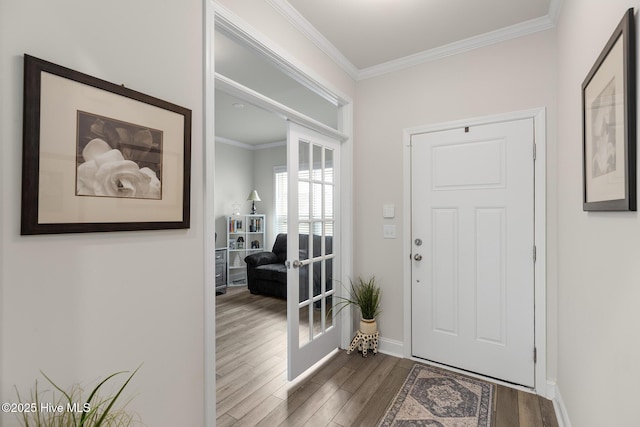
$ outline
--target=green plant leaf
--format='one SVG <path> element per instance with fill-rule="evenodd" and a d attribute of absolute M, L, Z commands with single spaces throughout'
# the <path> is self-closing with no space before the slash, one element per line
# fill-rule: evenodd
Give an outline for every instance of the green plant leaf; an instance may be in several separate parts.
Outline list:
<path fill-rule="evenodd" d="M 108 376 L 97 385 L 92 391 L 87 399 L 86 403 L 91 403 L 94 397 L 97 393 L 100 388 L 110 379 L 116 376 L 128 371 L 121 371 L 112 374 Z M 93 406 L 92 404 L 90 411 L 84 412 L 80 420 L 80 426 L 84 426 L 85 422 L 89 419 L 89 415 L 97 411 L 100 406 L 100 404 Z"/>
<path fill-rule="evenodd" d="M 337 306 L 336 315 L 348 306 L 353 305 L 359 307 L 362 319 L 373 319 L 380 314 L 381 292 L 379 287 L 376 282 L 375 277 L 372 276 L 366 280 L 359 276 L 355 283 L 350 279 L 349 297 L 334 296 L 337 300 L 327 313 L 327 317 L 331 315 Z"/>
<path fill-rule="evenodd" d="M 70 395 L 57 385 L 42 371 L 40 371 L 41 373 L 54 388 L 61 392 L 70 404 L 72 403 L 72 399 Z M 73 424 L 71 424 L 75 427 L 77 427 L 76 419 L 75 417 L 71 417 Z M 39 409 L 38 412 L 40 412 Z"/>
<path fill-rule="evenodd" d="M 111 400 L 111 401 L 104 412 L 102 416 L 95 425 L 95 427 L 100 427 L 103 421 L 109 412 L 124 389 L 134 376 L 140 368 L 141 366 L 137 367 L 121 387 L 114 397 Z"/>
<path fill-rule="evenodd" d="M 124 371 L 111 374 L 94 387 L 86 401 L 83 400 L 83 388 L 78 384 L 72 385 L 68 390 L 64 390 L 42 371 L 40 372 L 54 388 L 40 391 L 38 380 L 35 384 L 35 388 L 30 391 L 30 401 L 24 402 L 16 386 L 14 386 L 18 400 L 22 403 L 32 403 L 36 405 L 38 410 L 30 412 L 25 411 L 17 416 L 18 420 L 23 427 L 127 427 L 135 425 L 141 425 L 139 418 L 124 410 L 130 399 L 116 407 L 114 406 L 121 396 L 125 388 L 142 365 L 140 365 L 127 379 L 117 392 L 106 397 L 100 397 L 99 392 L 104 389 L 105 383 L 116 376 L 128 372 Z M 66 410 L 40 411 L 41 402 L 48 402 L 47 405 L 60 406 Z M 84 411 L 85 407 L 79 408 L 72 406 L 90 403 L 90 410 Z"/>

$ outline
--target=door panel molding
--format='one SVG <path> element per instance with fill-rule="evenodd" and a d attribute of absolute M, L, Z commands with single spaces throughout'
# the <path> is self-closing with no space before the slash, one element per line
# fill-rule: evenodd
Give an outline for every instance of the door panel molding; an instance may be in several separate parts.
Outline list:
<path fill-rule="evenodd" d="M 535 306 L 534 337 L 537 356 L 535 375 L 535 393 L 548 398 L 547 388 L 546 355 L 547 351 L 546 338 L 546 176 L 546 108 L 533 109 L 506 113 L 414 127 L 404 129 L 402 141 L 403 157 L 403 212 L 403 258 L 404 262 L 403 303 L 406 308 L 411 308 L 411 258 L 412 253 L 411 236 L 411 135 L 432 132 L 436 132 L 470 126 L 476 126 L 532 118 L 534 125 L 534 142 L 536 149 L 536 160 L 534 164 L 534 241 L 537 251 L 536 261 L 534 265 L 534 281 L 535 285 L 534 302 Z M 404 318 L 403 357 L 412 358 L 411 337 L 411 309 L 404 309 Z"/>

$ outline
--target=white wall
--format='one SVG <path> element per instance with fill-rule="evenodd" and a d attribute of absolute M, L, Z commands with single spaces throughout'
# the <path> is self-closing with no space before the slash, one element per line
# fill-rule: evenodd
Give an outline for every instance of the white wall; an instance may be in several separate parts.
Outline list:
<path fill-rule="evenodd" d="M 640 7 L 640 1 L 622 0 L 593 1 L 565 0 L 558 25 L 558 139 L 559 287 L 558 297 L 559 319 L 559 348 L 558 385 L 572 425 L 580 427 L 638 425 L 638 384 L 640 380 L 640 341 L 638 337 L 640 289 L 640 216 L 636 213 L 588 213 L 582 211 L 582 157 L 581 84 L 628 7 Z"/>
<path fill-rule="evenodd" d="M 257 207 L 258 213 L 263 213 L 267 215 L 267 228 L 265 248 L 270 251 L 275 241 L 276 234 L 274 230 L 275 222 L 275 185 L 274 168 L 278 166 L 286 166 L 286 145 L 279 146 L 261 149 L 254 151 L 254 185 L 263 201 L 257 203 Z"/>
<path fill-rule="evenodd" d="M 403 159 L 402 132 L 404 128 L 542 107 L 547 107 L 548 141 L 547 157 L 548 201 L 548 317 L 548 376 L 555 378 L 556 326 L 555 237 L 555 74 L 556 70 L 555 35 L 553 31 L 546 31 L 363 81 L 358 83 L 355 116 L 355 248 L 355 274 L 375 275 L 382 285 L 383 299 L 379 327 L 384 339 L 403 342 L 403 312 L 411 307 L 403 307 L 403 242 L 401 238 L 403 226 Z M 399 239 L 383 239 L 383 224 L 397 224 Z M 395 220 L 382 220 L 382 206 L 388 203 L 396 205 Z"/>
<path fill-rule="evenodd" d="M 265 250 L 270 250 L 275 240 L 274 226 L 275 212 L 275 201 L 274 168 L 278 166 L 286 166 L 286 146 L 284 145 L 254 150 L 224 143 L 216 142 L 215 202 L 216 230 L 218 234 L 216 247 L 223 247 L 227 245 L 226 234 L 226 217 L 232 211 L 233 205 L 236 201 L 240 203 L 242 215 L 250 212 L 251 202 L 245 200 L 252 189 L 256 189 L 261 199 L 256 205 L 257 213 L 266 215 L 267 223 L 266 241 L 264 246 Z"/>
<path fill-rule="evenodd" d="M 204 411 L 203 308 L 203 131 L 202 38 L 203 6 L 201 0 L 158 2 L 149 0 L 100 2 L 81 0 L 46 1 L 42 0 L 1 0 L 0 5 L 0 141 L 0 197 L 1 271 L 0 276 L 1 402 L 15 401 L 14 384 L 26 395 L 37 377 L 42 386 L 41 369 L 63 386 L 78 382 L 88 385 L 112 372 L 143 366 L 127 390 L 134 399 L 130 407 L 139 414 L 147 426 L 203 426 Z M 23 53 L 29 54 L 193 109 L 191 226 L 190 230 L 105 233 L 19 237 L 22 127 Z M 2 426 L 17 425 L 13 415 L 2 415 Z"/>
<path fill-rule="evenodd" d="M 234 204 L 239 202 L 240 208 L 240 213 L 245 214 L 250 212 L 250 203 L 246 199 L 254 185 L 253 151 L 238 146 L 217 142 L 215 146 L 215 210 L 215 222 L 217 235 L 216 247 L 227 247 L 227 233 L 226 217 L 232 213 Z"/>

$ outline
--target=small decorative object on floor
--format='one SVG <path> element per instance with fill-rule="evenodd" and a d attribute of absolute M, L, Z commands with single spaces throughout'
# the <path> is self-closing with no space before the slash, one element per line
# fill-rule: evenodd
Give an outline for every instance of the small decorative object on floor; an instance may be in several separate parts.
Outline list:
<path fill-rule="evenodd" d="M 410 426 L 473 427 L 490 427 L 492 423 L 492 410 L 495 391 L 495 385 L 490 383 L 426 365 L 415 364 L 409 374 L 405 382 L 387 410 L 377 427 Z"/>
<path fill-rule="evenodd" d="M 368 350 L 371 349 L 374 355 L 378 353 L 379 333 L 376 326 L 371 327 L 366 323 L 371 323 L 375 326 L 375 320 L 368 322 L 361 320 L 361 328 L 357 332 L 350 345 L 346 353 L 349 354 L 355 350 L 362 352 L 362 357 L 367 357 Z"/>

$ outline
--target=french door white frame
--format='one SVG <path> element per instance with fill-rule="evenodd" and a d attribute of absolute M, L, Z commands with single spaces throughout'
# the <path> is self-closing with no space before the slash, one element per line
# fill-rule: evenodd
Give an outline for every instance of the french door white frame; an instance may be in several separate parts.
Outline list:
<path fill-rule="evenodd" d="M 341 173 L 341 221 L 343 225 L 341 237 L 341 282 L 346 283 L 352 272 L 353 246 L 353 210 L 351 201 L 353 185 L 352 165 L 353 161 L 353 111 L 352 100 L 317 75 L 310 69 L 293 58 L 289 53 L 277 46 L 231 12 L 213 0 L 204 0 L 204 36 L 203 46 L 204 70 L 204 122 L 205 126 L 204 167 L 205 190 L 204 199 L 204 293 L 204 371 L 205 427 L 216 427 L 216 406 L 215 357 L 216 353 L 215 332 L 215 233 L 214 189 L 215 179 L 215 128 L 214 123 L 215 101 L 215 88 L 219 87 L 241 97 L 248 102 L 274 112 L 286 118 L 304 125 L 321 133 L 327 133 L 342 142 L 341 149 L 342 162 Z M 217 25 L 241 40 L 252 49 L 264 55 L 284 73 L 339 107 L 338 130 L 334 130 L 249 89 L 216 75 L 214 63 L 214 36 Z M 340 314 L 341 331 L 341 347 L 347 348 L 353 331 L 350 310 L 343 310 Z"/>
<path fill-rule="evenodd" d="M 535 393 L 548 398 L 551 390 L 547 390 L 546 365 L 546 109 L 535 109 L 443 123 L 409 128 L 403 130 L 403 167 L 404 225 L 403 229 L 404 249 L 404 296 L 404 307 L 411 308 L 411 250 L 411 153 L 410 144 L 412 135 L 501 122 L 530 118 L 534 118 L 534 142 L 536 160 L 534 166 L 534 217 L 535 222 L 534 243 L 537 251 L 534 272 L 535 293 L 534 298 L 535 309 L 534 338 L 537 351 L 537 362 L 535 366 Z M 412 359 L 411 330 L 411 309 L 404 309 L 404 357 Z"/>
<path fill-rule="evenodd" d="M 288 270 L 287 289 L 287 355 L 288 377 L 291 381 L 330 354 L 339 346 L 341 325 L 334 314 L 330 313 L 327 301 L 332 299 L 335 304 L 335 295 L 340 295 L 342 289 L 336 281 L 327 289 L 328 279 L 325 274 L 341 271 L 341 234 L 340 213 L 341 151 L 340 142 L 326 135 L 322 135 L 296 123 L 288 122 L 287 138 L 288 189 L 298 189 L 301 184 L 306 187 L 309 197 L 304 207 L 300 202 L 299 191 L 288 191 L 288 223 L 287 256 Z M 301 315 L 306 311 L 308 325 L 301 343 Z M 299 245 L 299 233 L 303 233 L 307 227 L 308 245 L 302 249 Z M 331 224 L 331 251 L 326 247 L 326 224 Z M 326 174 L 327 152 L 331 152 L 331 179 Z M 301 283 L 301 270 L 307 268 L 307 283 Z M 320 272 L 319 289 L 315 288 L 315 271 Z M 301 285 L 307 288 L 307 297 L 300 298 Z M 308 251 L 307 259 L 300 260 L 300 249 Z M 319 320 L 319 330 L 315 329 L 317 315 Z M 319 304 L 319 314 L 314 308 L 314 304 Z M 332 319 L 327 326 L 327 316 Z M 320 225 L 320 229 L 316 230 L 314 226 Z M 331 262 L 331 269 L 325 267 Z M 328 202 L 331 208 L 327 209 Z"/>

